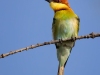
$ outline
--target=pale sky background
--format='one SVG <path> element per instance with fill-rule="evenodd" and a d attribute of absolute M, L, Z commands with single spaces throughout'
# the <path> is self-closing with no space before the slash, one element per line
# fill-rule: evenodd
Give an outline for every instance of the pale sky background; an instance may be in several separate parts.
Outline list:
<path fill-rule="evenodd" d="M 48 3 L 46 1 L 42 0 L 0 0 L 0 54 L 9 52 L 10 51 L 22 48 L 34 44 L 52 40 L 52 33 L 51 28 L 52 24 L 53 12 L 50 8 Z M 27 51 L 26 51 L 9 56 L 3 59 L 0 59 L 0 75 L 57 75 L 58 65 L 58 63 L 56 55 L 56 49 L 54 45 L 49 45 L 40 47 Z M 65 75 L 100 75 L 100 38 L 96 38 L 94 39 L 88 39 L 77 41 L 75 46 L 73 49 L 65 69 Z M 99 33 L 100 33 L 100 0 L 69 0 L 70 5 L 78 16 L 79 16 L 81 21 L 79 35 L 84 35 L 92 32 Z"/>

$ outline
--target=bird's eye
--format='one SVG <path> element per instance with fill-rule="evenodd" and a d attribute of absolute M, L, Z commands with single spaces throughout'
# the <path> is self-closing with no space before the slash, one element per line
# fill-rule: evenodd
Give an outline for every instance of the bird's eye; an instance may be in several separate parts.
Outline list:
<path fill-rule="evenodd" d="M 59 2 L 59 0 L 56 1 Z"/>
<path fill-rule="evenodd" d="M 59 0 L 55 0 L 53 1 L 59 3 L 61 1 Z"/>

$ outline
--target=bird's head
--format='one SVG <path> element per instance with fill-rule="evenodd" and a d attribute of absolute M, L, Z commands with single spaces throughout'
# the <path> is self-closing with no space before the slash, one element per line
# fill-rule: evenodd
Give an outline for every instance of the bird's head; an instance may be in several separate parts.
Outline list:
<path fill-rule="evenodd" d="M 66 10 L 70 8 L 68 1 L 69 0 L 47 0 L 45 1 L 49 2 L 50 6 L 54 11 L 63 10 L 65 9 Z"/>

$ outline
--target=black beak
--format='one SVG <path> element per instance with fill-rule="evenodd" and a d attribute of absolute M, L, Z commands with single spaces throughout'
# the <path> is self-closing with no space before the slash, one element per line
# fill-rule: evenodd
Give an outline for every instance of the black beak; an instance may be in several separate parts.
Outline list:
<path fill-rule="evenodd" d="M 44 0 L 50 3 L 51 0 Z"/>
<path fill-rule="evenodd" d="M 50 3 L 52 1 L 59 3 L 61 1 L 59 0 L 44 0 Z"/>

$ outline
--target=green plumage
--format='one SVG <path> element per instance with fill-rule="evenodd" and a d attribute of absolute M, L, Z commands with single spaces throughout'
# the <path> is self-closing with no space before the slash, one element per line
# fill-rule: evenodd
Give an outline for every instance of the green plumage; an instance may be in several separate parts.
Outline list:
<path fill-rule="evenodd" d="M 56 11 L 54 17 L 52 27 L 52 31 L 54 40 L 63 39 L 71 38 L 72 37 L 76 37 L 78 35 L 79 27 L 79 19 L 77 15 L 71 10 L 58 10 L 60 11 Z M 56 44 L 57 52 L 57 57 L 59 62 L 59 66 L 65 66 L 71 52 L 72 48 L 73 47 L 75 42 L 69 41 L 65 42 L 59 43 Z"/>

